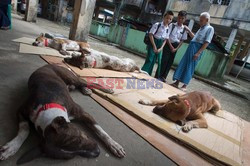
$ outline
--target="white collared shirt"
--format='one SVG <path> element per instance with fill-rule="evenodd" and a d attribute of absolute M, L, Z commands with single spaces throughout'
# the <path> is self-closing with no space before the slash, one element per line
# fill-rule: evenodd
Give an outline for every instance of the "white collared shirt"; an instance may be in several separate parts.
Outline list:
<path fill-rule="evenodd" d="M 150 30 L 149 33 L 153 34 L 156 39 L 162 39 L 164 40 L 169 38 L 169 34 L 170 32 L 168 24 L 167 26 L 164 26 L 163 22 L 158 23 L 160 22 L 156 23 L 155 23 Z M 158 25 L 161 24 L 161 27 L 160 25 L 159 30 L 158 28 Z M 157 28 L 158 30 L 158 31 L 157 32 Z"/>
<path fill-rule="evenodd" d="M 184 31 L 184 25 L 180 26 L 176 23 L 171 23 L 173 24 L 170 24 L 169 28 L 171 32 L 170 31 L 169 38 L 170 42 L 173 43 L 177 42 L 178 44 L 181 41 L 187 40 L 187 33 L 188 32 Z M 174 24 L 174 28 L 173 30 L 173 26 Z"/>

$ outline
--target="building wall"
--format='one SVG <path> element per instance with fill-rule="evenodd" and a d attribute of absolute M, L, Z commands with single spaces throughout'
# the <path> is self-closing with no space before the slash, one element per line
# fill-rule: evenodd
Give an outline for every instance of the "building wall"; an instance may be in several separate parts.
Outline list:
<path fill-rule="evenodd" d="M 230 5 L 228 6 L 222 5 L 212 4 L 207 0 L 192 0 L 188 1 L 176 0 L 172 0 L 168 5 L 167 10 L 172 10 L 176 12 L 180 11 L 181 10 L 186 10 L 189 14 L 188 19 L 192 18 L 198 20 L 198 17 L 201 12 L 208 11 L 211 15 L 211 23 L 222 25 L 230 27 L 233 25 L 238 25 L 240 29 L 246 30 L 250 31 L 250 0 L 231 0 Z"/>

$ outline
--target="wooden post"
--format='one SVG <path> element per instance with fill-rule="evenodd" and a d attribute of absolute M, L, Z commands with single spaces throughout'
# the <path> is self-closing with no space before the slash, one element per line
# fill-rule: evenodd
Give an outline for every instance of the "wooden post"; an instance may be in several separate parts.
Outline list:
<path fill-rule="evenodd" d="M 88 38 L 88 36 L 90 29 L 91 24 L 94 10 L 95 6 L 96 0 L 75 0 L 74 9 L 74 15 L 73 22 L 70 29 L 69 39 L 73 40 L 84 41 L 86 42 Z"/>
<path fill-rule="evenodd" d="M 32 22 L 36 22 L 37 16 L 38 0 L 27 0 L 27 3 L 25 15 L 25 21 Z"/>
<path fill-rule="evenodd" d="M 15 14 L 17 11 L 17 0 L 12 0 L 12 10 Z"/>
<path fill-rule="evenodd" d="M 231 70 L 235 60 L 240 50 L 242 44 L 244 40 L 244 36 L 242 36 L 238 42 L 237 46 L 235 50 L 232 58 L 231 58 L 229 63 L 227 67 L 227 72 L 225 73 L 229 74 Z"/>
<path fill-rule="evenodd" d="M 247 41 L 247 42 L 244 47 L 242 51 L 239 56 L 239 59 L 243 59 L 247 54 L 248 52 L 249 47 L 250 49 L 250 41 Z"/>

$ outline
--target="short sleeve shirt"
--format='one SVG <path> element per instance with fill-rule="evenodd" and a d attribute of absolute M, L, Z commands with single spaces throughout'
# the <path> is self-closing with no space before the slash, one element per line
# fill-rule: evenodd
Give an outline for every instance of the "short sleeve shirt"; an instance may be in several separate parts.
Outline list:
<path fill-rule="evenodd" d="M 184 29 L 184 25 L 180 26 L 179 27 L 177 23 L 174 23 L 170 25 L 169 28 L 171 32 L 170 31 L 169 39 L 171 43 L 175 43 L 175 42 L 179 43 L 180 41 L 187 40 L 187 33 Z M 174 25 L 174 29 L 173 27 Z"/>
<path fill-rule="evenodd" d="M 213 37 L 214 33 L 214 28 L 210 25 L 208 24 L 204 26 L 199 29 L 192 40 L 193 41 L 203 44 L 206 42 L 211 43 L 211 41 Z"/>
<path fill-rule="evenodd" d="M 164 26 L 163 22 L 159 22 L 161 23 L 155 23 L 150 30 L 149 33 L 153 34 L 156 39 L 162 39 L 164 40 L 169 38 L 169 34 L 170 32 L 168 24 L 167 26 Z M 161 24 L 159 28 L 159 30 L 158 27 L 158 25 Z M 158 30 L 157 32 L 157 28 Z"/>

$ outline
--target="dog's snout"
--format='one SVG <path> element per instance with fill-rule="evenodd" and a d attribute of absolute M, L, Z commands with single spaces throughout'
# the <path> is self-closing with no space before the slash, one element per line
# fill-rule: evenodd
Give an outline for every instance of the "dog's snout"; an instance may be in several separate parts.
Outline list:
<path fill-rule="evenodd" d="M 155 114 L 159 114 L 161 109 L 161 106 L 156 106 L 153 110 L 153 111 Z"/>

